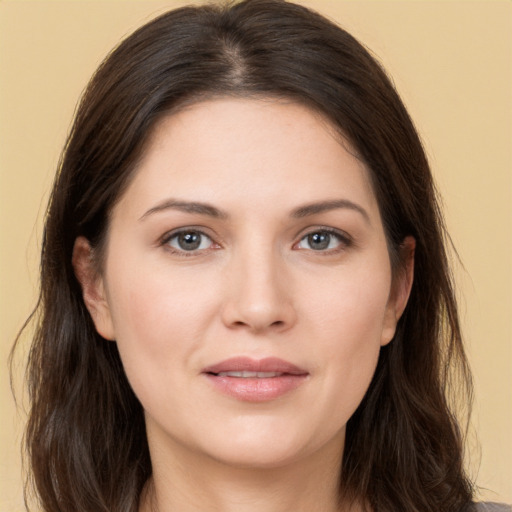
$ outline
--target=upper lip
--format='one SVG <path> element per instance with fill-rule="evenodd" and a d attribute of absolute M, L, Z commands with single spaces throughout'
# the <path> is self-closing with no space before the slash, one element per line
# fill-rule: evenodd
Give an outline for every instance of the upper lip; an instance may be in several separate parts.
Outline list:
<path fill-rule="evenodd" d="M 240 372 L 244 371 L 253 372 L 271 372 L 295 375 L 307 375 L 307 371 L 287 361 L 278 358 L 272 357 L 261 359 L 254 359 L 247 357 L 234 357 L 207 367 L 202 370 L 203 373 L 217 374 L 223 372 Z"/>

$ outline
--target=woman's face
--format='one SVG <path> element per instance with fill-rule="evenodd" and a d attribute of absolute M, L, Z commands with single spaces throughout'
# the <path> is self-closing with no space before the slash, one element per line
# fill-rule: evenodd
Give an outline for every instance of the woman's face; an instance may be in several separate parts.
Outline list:
<path fill-rule="evenodd" d="M 393 281 L 384 231 L 367 169 L 324 118 L 301 105 L 270 100 L 220 99 L 196 104 L 162 120 L 155 130 L 134 179 L 112 213 L 102 273 L 97 279 L 87 278 L 88 246 L 84 238 L 76 241 L 74 263 L 84 288 L 84 296 L 100 334 L 117 342 L 126 374 L 145 411 L 151 453 L 179 453 L 245 467 L 275 467 L 318 454 L 342 454 L 346 423 L 361 401 L 373 375 L 381 346 L 390 341 L 409 292 L 410 272 Z"/>

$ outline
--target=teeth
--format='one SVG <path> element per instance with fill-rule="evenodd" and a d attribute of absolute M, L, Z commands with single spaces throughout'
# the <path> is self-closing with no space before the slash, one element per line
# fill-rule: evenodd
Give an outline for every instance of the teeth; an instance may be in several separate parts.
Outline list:
<path fill-rule="evenodd" d="M 263 372 L 241 371 L 230 371 L 226 372 L 221 372 L 216 375 L 223 377 L 228 376 L 226 377 L 247 378 L 270 378 L 277 377 L 283 375 L 282 373 L 278 372 Z"/>

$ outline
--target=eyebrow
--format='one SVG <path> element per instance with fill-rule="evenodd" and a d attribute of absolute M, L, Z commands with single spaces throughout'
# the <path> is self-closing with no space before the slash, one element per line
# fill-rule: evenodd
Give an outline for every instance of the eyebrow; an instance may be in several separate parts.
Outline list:
<path fill-rule="evenodd" d="M 337 209 L 348 209 L 353 210 L 361 214 L 367 223 L 371 225 L 370 217 L 367 211 L 363 207 L 358 204 L 346 199 L 338 199 L 334 200 L 330 200 L 312 203 L 300 207 L 292 211 L 292 217 L 301 218 Z"/>
<path fill-rule="evenodd" d="M 168 199 L 158 204 L 144 213 L 139 220 L 142 220 L 155 213 L 171 209 L 182 211 L 186 213 L 193 213 L 221 219 L 227 219 L 228 214 L 209 204 L 200 202 L 191 202 L 172 199 Z"/>
<path fill-rule="evenodd" d="M 207 216 L 220 219 L 226 219 L 230 216 L 225 212 L 207 203 L 199 202 L 194 202 L 172 199 L 167 199 L 146 211 L 138 220 L 143 220 L 153 214 L 170 209 Z M 360 213 L 368 224 L 371 224 L 369 215 L 365 209 L 356 203 L 346 199 L 337 199 L 317 202 L 298 207 L 291 212 L 291 217 L 296 218 L 302 218 L 338 209 L 349 209 Z"/>

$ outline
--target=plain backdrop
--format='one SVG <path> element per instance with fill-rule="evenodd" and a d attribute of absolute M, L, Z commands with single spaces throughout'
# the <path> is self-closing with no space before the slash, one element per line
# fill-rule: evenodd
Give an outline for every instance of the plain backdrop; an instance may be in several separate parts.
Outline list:
<path fill-rule="evenodd" d="M 428 153 L 444 203 L 448 227 L 463 264 L 455 263 L 464 333 L 475 377 L 476 395 L 472 431 L 477 434 L 470 437 L 468 461 L 480 487 L 480 496 L 490 500 L 512 502 L 512 182 L 511 177 L 512 107 L 512 4 L 509 0 L 457 1 L 368 1 L 310 0 L 301 2 L 331 17 L 365 43 L 387 68 L 418 127 Z M 100 0 L 32 1 L 0 1 L 0 463 L 0 512 L 23 511 L 20 447 L 24 418 L 22 403 L 16 410 L 9 385 L 7 357 L 15 335 L 36 302 L 38 259 L 45 206 L 61 148 L 70 125 L 77 99 L 93 71 L 112 47 L 135 28 L 165 10 L 189 2 L 157 1 Z M 15 385 L 20 391 L 24 358 L 16 359 Z"/>

